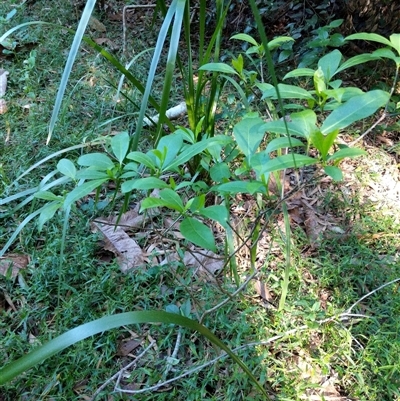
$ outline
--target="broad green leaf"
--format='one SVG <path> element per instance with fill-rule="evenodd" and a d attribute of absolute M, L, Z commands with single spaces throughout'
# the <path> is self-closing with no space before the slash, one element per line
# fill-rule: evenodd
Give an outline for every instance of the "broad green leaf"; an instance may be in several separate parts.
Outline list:
<path fill-rule="evenodd" d="M 281 99 L 307 99 L 314 100 L 313 96 L 306 90 L 297 86 L 291 85 L 282 84 L 278 84 L 278 88 Z M 263 92 L 262 99 L 269 98 L 274 99 L 278 99 L 276 88 L 271 85 L 272 87 Z"/>
<path fill-rule="evenodd" d="M 174 205 L 168 202 L 158 198 L 149 197 L 142 200 L 140 206 L 140 212 L 142 212 L 147 209 L 151 208 L 160 207 L 166 207 L 172 209 L 174 209 Z"/>
<path fill-rule="evenodd" d="M 283 36 L 281 37 L 277 37 L 273 39 L 268 42 L 268 48 L 271 50 L 273 50 L 278 47 L 285 43 L 290 41 L 294 41 L 294 39 L 290 37 L 287 37 Z"/>
<path fill-rule="evenodd" d="M 52 201 L 58 201 L 63 198 L 60 198 L 62 197 L 56 195 L 49 191 L 39 191 L 34 194 L 34 197 L 40 199 Z"/>
<path fill-rule="evenodd" d="M 262 140 L 264 136 L 265 130 L 264 131 L 265 122 L 259 117 L 246 117 L 241 120 L 234 126 L 233 131 L 237 144 L 240 149 L 246 157 L 250 158 L 256 151 Z"/>
<path fill-rule="evenodd" d="M 139 163 L 144 165 L 152 170 L 156 170 L 156 166 L 152 158 L 147 155 L 143 153 L 138 151 L 133 151 L 135 152 L 130 152 L 127 156 L 128 159 L 133 160 Z"/>
<path fill-rule="evenodd" d="M 172 163 L 175 158 L 181 149 L 183 144 L 183 135 L 179 131 L 170 135 L 166 135 L 161 138 L 157 146 L 158 150 L 165 154 L 163 164 L 164 167 Z"/>
<path fill-rule="evenodd" d="M 73 179 L 77 178 L 76 177 L 76 168 L 74 164 L 68 159 L 63 158 L 65 159 L 62 159 L 58 162 L 57 167 L 58 171 L 62 174 Z"/>
<path fill-rule="evenodd" d="M 278 137 L 269 142 L 265 150 L 266 153 L 270 153 L 278 149 L 286 148 L 290 148 L 291 146 L 296 147 L 301 146 L 305 146 L 304 143 L 299 140 L 295 138 L 282 137 Z"/>
<path fill-rule="evenodd" d="M 243 370 L 255 384 L 268 400 L 269 399 L 262 385 L 256 379 L 247 366 L 217 337 L 207 328 L 201 324 L 179 314 L 173 314 L 162 311 L 140 311 L 136 312 L 127 312 L 103 317 L 72 329 L 44 344 L 35 348 L 31 352 L 12 362 L 7 364 L 0 369 L 0 385 L 3 385 L 21 374 L 38 365 L 47 359 L 54 356 L 70 346 L 85 339 L 112 329 L 129 325 L 154 323 L 175 324 L 198 332 L 216 346 L 227 353 Z"/>
<path fill-rule="evenodd" d="M 304 127 L 300 127 L 294 123 L 289 122 L 285 122 L 281 120 L 273 120 L 275 121 L 266 122 L 265 125 L 265 131 L 268 132 L 285 135 L 305 137 L 307 136 L 307 132 L 304 132 Z"/>
<path fill-rule="evenodd" d="M 339 50 L 335 49 L 321 58 L 318 62 L 318 66 L 322 69 L 326 82 L 329 82 L 330 80 L 335 74 L 340 64 L 342 58 L 342 54 Z"/>
<path fill-rule="evenodd" d="M 181 198 L 176 192 L 171 189 L 167 188 L 168 189 L 163 189 L 159 194 L 160 198 L 169 204 L 171 208 L 178 211 L 179 212 L 183 213 L 185 209 L 182 202 Z"/>
<path fill-rule="evenodd" d="M 111 140 L 111 147 L 114 154 L 120 164 L 121 165 L 125 158 L 129 148 L 130 138 L 128 132 L 122 132 L 114 136 Z"/>
<path fill-rule="evenodd" d="M 305 110 L 291 114 L 291 121 L 290 125 L 295 127 L 302 132 L 302 136 L 308 139 L 312 133 L 317 129 L 316 125 L 317 121 L 317 117 L 314 111 L 309 109 L 305 109 Z"/>
<path fill-rule="evenodd" d="M 186 209 L 190 208 L 189 209 L 193 212 L 196 212 L 204 207 L 206 198 L 205 199 L 205 194 L 201 194 L 201 195 L 195 197 L 189 200 L 186 205 Z"/>
<path fill-rule="evenodd" d="M 323 71 L 321 67 L 319 67 L 315 72 L 313 77 L 314 85 L 316 92 L 319 95 L 317 96 L 321 96 L 325 95 L 325 97 L 326 99 L 326 94 L 325 94 L 326 88 L 326 78 Z"/>
<path fill-rule="evenodd" d="M 341 169 L 335 166 L 325 166 L 324 169 L 325 173 L 331 177 L 334 181 L 342 181 L 343 179 L 343 174 Z"/>
<path fill-rule="evenodd" d="M 253 45 L 254 46 L 258 47 L 259 45 L 254 38 L 247 34 L 241 33 L 234 35 L 229 39 L 235 39 L 244 41 L 249 43 Z"/>
<path fill-rule="evenodd" d="M 349 59 L 340 65 L 340 66 L 332 76 L 348 68 L 361 64 L 365 63 L 372 60 L 376 60 L 380 58 L 380 56 L 372 54 L 360 54 Z"/>
<path fill-rule="evenodd" d="M 342 159 L 348 157 L 352 158 L 355 157 L 368 154 L 363 150 L 358 148 L 343 148 L 328 157 L 327 160 L 329 161 Z"/>
<path fill-rule="evenodd" d="M 203 223 L 191 217 L 186 217 L 180 224 L 180 231 L 183 236 L 189 241 L 202 248 L 210 250 L 216 253 L 216 249 L 214 236 L 210 228 Z"/>
<path fill-rule="evenodd" d="M 234 68 L 233 68 L 227 64 L 223 63 L 209 63 L 202 65 L 199 69 L 199 71 L 203 71 L 220 72 L 220 73 L 238 75 Z"/>
<path fill-rule="evenodd" d="M 339 103 L 343 103 L 347 101 L 352 97 L 360 95 L 364 93 L 361 89 L 354 87 L 346 87 L 348 88 L 329 89 L 325 91 L 326 95 L 330 98 L 336 99 L 335 100 Z M 329 109 L 329 104 L 325 109 L 325 110 Z M 334 108 L 336 108 L 340 105 L 336 105 L 336 107 Z"/>
<path fill-rule="evenodd" d="M 106 171 L 113 168 L 114 167 L 114 163 L 113 162 L 108 156 L 103 153 L 91 153 L 89 154 L 83 155 L 79 157 L 78 162 L 79 165 L 84 166 L 90 167 L 92 169 L 102 171 Z"/>
<path fill-rule="evenodd" d="M 76 179 L 91 180 L 97 179 L 101 179 L 106 178 L 104 179 L 109 179 L 109 175 L 106 173 L 107 172 L 88 169 L 82 169 L 84 170 L 79 170 L 76 175 Z"/>
<path fill-rule="evenodd" d="M 257 181 L 261 181 L 266 182 L 267 177 L 263 177 L 264 171 L 264 167 L 269 160 L 270 160 L 269 153 L 265 150 L 259 152 L 252 156 L 251 161 L 251 166 L 250 164 L 251 169 L 255 172 Z M 263 190 L 259 192 L 264 192 Z M 248 160 L 245 161 L 248 163 Z M 275 139 L 279 139 L 281 138 L 277 138 Z M 283 138 L 286 139 L 288 138 Z"/>
<path fill-rule="evenodd" d="M 314 74 L 315 70 L 308 68 L 298 68 L 286 74 L 283 78 L 284 80 L 290 78 L 301 77 L 305 76 L 312 77 Z"/>
<path fill-rule="evenodd" d="M 231 175 L 230 169 L 227 163 L 222 162 L 217 164 L 213 165 L 210 170 L 210 175 L 213 181 L 217 183 L 220 183 L 227 179 L 229 179 Z"/>
<path fill-rule="evenodd" d="M 398 33 L 396 34 L 392 34 L 390 37 L 390 41 L 393 47 L 398 53 L 400 56 L 400 34 Z"/>
<path fill-rule="evenodd" d="M 371 56 L 375 56 L 377 58 L 388 58 L 394 60 L 396 60 L 396 56 L 393 51 L 388 48 L 382 48 L 374 51 L 371 55 Z"/>
<path fill-rule="evenodd" d="M 335 20 L 329 23 L 328 27 L 331 28 L 336 28 L 340 26 L 343 22 L 345 20 L 341 19 L 336 19 L 338 20 Z"/>
<path fill-rule="evenodd" d="M 198 211 L 201 216 L 217 221 L 221 226 L 226 228 L 229 215 L 228 211 L 226 207 L 222 205 L 213 205 L 208 207 L 199 209 Z"/>
<path fill-rule="evenodd" d="M 86 182 L 80 185 L 74 189 L 67 195 L 65 200 L 64 203 L 64 210 L 65 210 L 78 200 L 86 196 L 94 190 L 101 186 L 103 183 L 107 181 L 106 177 L 103 179 L 99 179 Z"/>
<path fill-rule="evenodd" d="M 339 132 L 338 128 L 337 130 L 330 132 L 329 134 L 323 135 L 320 131 L 316 130 L 311 134 L 310 138 L 313 145 L 317 148 L 321 155 L 322 160 L 326 160 L 329 151 L 339 133 Z"/>
<path fill-rule="evenodd" d="M 195 156 L 199 154 L 207 148 L 212 142 L 217 141 L 218 137 L 213 137 L 215 138 L 210 138 L 201 140 L 201 141 L 183 148 L 181 152 L 175 159 L 171 164 L 164 166 L 163 171 L 174 171 L 177 167 L 181 166 L 185 163 L 190 160 Z"/>
<path fill-rule="evenodd" d="M 126 181 L 121 185 L 121 189 L 122 193 L 126 193 L 130 192 L 135 189 L 138 190 L 148 190 L 166 188 L 170 187 L 165 182 L 158 178 L 154 177 L 144 177 L 146 178 L 141 178 L 133 180 Z"/>
<path fill-rule="evenodd" d="M 318 160 L 305 155 L 295 154 L 289 154 L 287 155 L 279 156 L 275 158 L 270 160 L 265 166 L 264 172 L 266 173 L 276 171 L 280 171 L 289 168 L 298 168 L 303 167 L 308 165 L 317 164 Z"/>
<path fill-rule="evenodd" d="M 388 101 L 390 97 L 389 93 L 379 90 L 374 90 L 361 95 L 353 97 L 348 101 L 333 111 L 325 120 L 321 127 L 321 133 L 326 134 L 338 129 L 342 129 L 357 121 L 370 116 L 376 112 L 379 108 L 384 106 Z"/>
<path fill-rule="evenodd" d="M 357 33 L 346 37 L 346 40 L 361 40 L 372 41 L 384 44 L 384 45 L 392 47 L 392 43 L 389 40 L 382 36 L 374 33 Z"/>
<path fill-rule="evenodd" d="M 51 219 L 59 208 L 62 207 L 62 203 L 59 199 L 58 201 L 54 201 L 46 205 L 46 206 L 41 212 L 38 219 L 38 227 L 39 233 L 42 229 L 44 224 Z"/>
<path fill-rule="evenodd" d="M 255 181 L 232 181 L 232 182 L 220 184 L 211 188 L 214 191 L 225 193 L 233 194 L 242 193 L 248 193 L 252 195 L 255 193 L 265 193 L 266 191 L 264 183 Z"/>

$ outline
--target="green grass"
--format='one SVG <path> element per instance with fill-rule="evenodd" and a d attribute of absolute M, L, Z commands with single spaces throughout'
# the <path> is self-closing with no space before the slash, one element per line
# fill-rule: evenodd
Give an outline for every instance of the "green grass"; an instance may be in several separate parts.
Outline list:
<path fill-rule="evenodd" d="M 339 185 L 326 192 L 320 210 L 333 215 L 349 230 L 343 235 L 326 238 L 317 249 L 311 249 L 303 227 L 293 227 L 289 291 L 285 307 L 282 311 L 267 307 L 251 286 L 222 307 L 206 316 L 203 323 L 233 349 L 252 343 L 260 343 L 236 351 L 253 373 L 277 400 L 300 400 L 309 389 L 313 378 L 320 382 L 325 377 L 336 376 L 335 386 L 341 394 L 360 401 L 398 401 L 400 397 L 400 306 L 399 283 L 383 288 L 362 301 L 352 312 L 369 316 L 340 323 L 338 317 L 365 294 L 400 276 L 400 224 L 397 210 L 388 211 L 365 199 L 355 186 L 345 197 Z M 138 310 L 164 310 L 171 304 L 180 306 L 190 299 L 192 307 L 191 317 L 197 319 L 235 290 L 234 281 L 228 274 L 220 274 L 216 282 L 204 280 L 180 262 L 162 265 L 155 263 L 123 275 L 113 257 L 105 262 L 99 236 L 91 233 L 89 220 L 98 214 L 81 210 L 72 215 L 66 241 L 60 281 L 59 264 L 63 215 L 58 213 L 40 233 L 34 224 L 28 225 L 14 245 L 11 252 L 29 254 L 31 263 L 14 280 L 0 275 L 0 358 L 4 363 L 16 359 L 35 347 L 74 327 L 109 314 Z M 93 139 L 104 132 L 125 130 L 137 110 L 128 102 L 114 103 L 113 96 L 120 76 L 91 50 L 83 51 L 74 69 L 55 134 L 48 147 L 44 146 L 49 121 L 61 73 L 72 37 L 50 27 L 45 30 L 38 29 L 29 30 L 28 40 L 39 41 L 35 49 L 18 53 L 13 60 L 4 60 L 3 67 L 10 72 L 6 97 L 10 110 L 0 119 L 2 179 L 7 185 L 38 160 L 63 148 Z M 80 342 L 25 373 L 1 389 L 0 400 L 87 399 L 125 364 L 131 362 L 134 357 L 120 355 L 118 344 L 136 335 L 141 344 L 132 354 L 137 355 L 154 339 L 157 345 L 149 350 L 123 380 L 124 385 L 149 387 L 216 358 L 220 352 L 198 334 L 168 325 L 142 325 L 115 329 Z M 262 399 L 246 375 L 225 357 L 170 384 L 166 391 L 149 391 L 135 396 L 113 392 L 114 382 L 108 385 L 96 399 L 185 400 L 255 400 Z M 274 304 L 278 303 L 285 264 L 285 245 L 274 222 L 282 218 L 275 216 L 266 225 L 272 248 L 260 265 L 260 278 L 274 294 Z M 381 158 L 373 154 L 363 161 L 358 158 L 359 168 L 356 174 L 365 189 L 371 180 L 378 182 L 391 157 L 384 153 Z M 56 20 L 55 8 L 32 5 L 20 9 L 10 23 L 0 25 L 0 34 L 9 27 L 28 20 Z M 28 208 L 1 222 L 0 242 L 4 244 L 20 222 L 29 212 Z M 13 193 L 35 183 L 54 168 L 55 159 L 21 180 L 19 188 L 5 189 Z M 60 22 L 67 25 L 76 24 L 75 12 L 68 2 L 56 2 Z M 173 354 L 179 332 L 182 336 L 176 358 L 178 362 L 169 372 L 166 358 Z M 136 71 L 144 76 L 149 60 L 147 55 Z M 243 257 L 239 273 L 242 281 L 249 272 Z M 122 117 L 99 131 L 100 123 L 115 117 Z M 9 3 L 0 5 L 0 16 L 6 14 L 13 5 Z M 298 358 L 308 362 L 314 373 L 305 372 Z M 374 161 L 380 167 L 369 173 L 365 167 Z M 120 35 L 120 27 L 109 26 L 109 34 Z M 35 65 L 29 69 L 26 61 L 35 54 Z M 224 109 L 229 121 L 236 112 L 233 103 L 231 113 Z M 7 127 L 10 127 L 10 142 L 4 143 Z M 182 246 L 174 239 L 164 246 Z M 73 160 L 81 152 L 75 151 L 68 154 Z M 251 226 L 248 220 L 243 227 L 243 233 Z M 263 345 L 261 343 L 280 335 L 276 340 Z M 154 38 L 149 31 L 149 42 Z"/>

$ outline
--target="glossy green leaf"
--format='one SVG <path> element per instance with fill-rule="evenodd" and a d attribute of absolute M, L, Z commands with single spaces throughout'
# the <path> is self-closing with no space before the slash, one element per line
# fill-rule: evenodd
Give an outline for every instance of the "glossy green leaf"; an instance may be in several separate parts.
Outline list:
<path fill-rule="evenodd" d="M 399 33 L 395 33 L 390 36 L 390 41 L 392 45 L 392 46 L 398 53 L 400 56 L 400 35 Z"/>
<path fill-rule="evenodd" d="M 34 197 L 40 199 L 52 201 L 58 201 L 63 198 L 60 198 L 62 197 L 56 195 L 49 191 L 39 191 L 34 194 Z"/>
<path fill-rule="evenodd" d="M 212 166 L 210 170 L 210 175 L 213 181 L 217 183 L 220 183 L 230 178 L 231 174 L 230 168 L 229 167 L 227 163 L 221 162 L 223 163 L 218 163 Z"/>
<path fill-rule="evenodd" d="M 321 127 L 321 133 L 326 134 L 336 130 L 344 128 L 357 121 L 370 116 L 376 112 L 379 108 L 384 106 L 388 101 L 390 96 L 389 93 L 379 90 L 374 90 L 361 95 L 353 97 L 347 102 L 336 109 L 326 118 Z"/>
<path fill-rule="evenodd" d="M 167 188 L 170 186 L 160 179 L 156 177 L 146 177 L 144 178 L 140 178 L 133 180 L 126 181 L 121 185 L 121 189 L 122 193 L 126 193 L 130 192 L 135 189 L 138 190 L 151 190 L 156 189 Z"/>
<path fill-rule="evenodd" d="M 269 142 L 265 150 L 265 152 L 270 153 L 276 150 L 284 148 L 297 147 L 301 146 L 305 146 L 303 142 L 295 138 L 282 137 L 278 137 Z"/>
<path fill-rule="evenodd" d="M 275 121 L 266 122 L 265 125 L 265 131 L 268 132 L 285 135 L 305 137 L 307 136 L 307 132 L 304 131 L 304 127 L 298 125 L 294 123 L 289 122 L 285 122 L 281 120 L 273 120 Z"/>
<path fill-rule="evenodd" d="M 283 44 L 294 40 L 293 38 L 284 36 L 280 36 L 282 37 L 277 37 L 273 39 L 268 42 L 268 48 L 271 50 L 273 50 L 277 48 Z"/>
<path fill-rule="evenodd" d="M 334 181 L 342 181 L 343 179 L 343 174 L 341 169 L 335 166 L 325 166 L 324 169 L 325 173 L 331 177 Z"/>
<path fill-rule="evenodd" d="M 73 189 L 67 196 L 64 202 L 64 209 L 66 209 L 72 205 L 73 203 L 82 198 L 86 196 L 94 190 L 101 186 L 103 183 L 107 181 L 106 177 L 105 179 L 99 179 L 86 182 Z"/>
<path fill-rule="evenodd" d="M 88 168 L 88 169 L 79 170 L 76 175 L 76 179 L 90 180 L 99 179 L 109 179 L 109 177 L 107 173 L 103 171 L 92 170 Z"/>
<path fill-rule="evenodd" d="M 230 39 L 235 39 L 244 41 L 249 43 L 253 45 L 254 46 L 259 46 L 259 45 L 254 38 L 247 34 L 243 33 L 241 33 L 233 35 Z"/>
<path fill-rule="evenodd" d="M 216 249 L 214 236 L 210 228 L 203 223 L 191 217 L 186 217 L 180 224 L 180 231 L 183 236 L 189 241 L 202 248 L 210 250 L 216 253 Z"/>
<path fill-rule="evenodd" d="M 163 189 L 159 194 L 160 198 L 166 202 L 170 205 L 172 205 L 170 207 L 179 212 L 183 213 L 185 209 L 182 202 L 181 198 L 176 192 L 171 189 L 167 188 L 168 189 Z"/>
<path fill-rule="evenodd" d="M 123 132 L 118 134 L 111 139 L 111 147 L 114 155 L 120 164 L 121 165 L 125 158 L 128 151 L 129 147 L 130 138 L 128 132 Z"/>
<path fill-rule="evenodd" d="M 318 61 L 318 66 L 323 72 L 323 74 L 327 82 L 331 81 L 330 80 L 336 72 L 340 64 L 342 58 L 342 54 L 339 50 L 335 49 L 324 56 Z"/>
<path fill-rule="evenodd" d="M 79 165 L 84 166 L 90 167 L 92 169 L 102 171 L 106 171 L 113 168 L 114 167 L 114 163 L 113 162 L 106 154 L 102 153 L 92 153 L 84 155 L 83 155 L 79 157 L 78 162 Z"/>
<path fill-rule="evenodd" d="M 163 166 L 167 166 L 171 164 L 181 149 L 183 144 L 183 136 L 179 131 L 169 135 L 167 135 L 161 138 L 156 148 L 161 151 L 164 155 Z"/>
<path fill-rule="evenodd" d="M 142 200 L 140 206 L 140 212 L 144 212 L 143 211 L 151 208 L 160 207 L 166 207 L 174 210 L 174 205 L 164 200 L 157 198 L 149 197 Z"/>
<path fill-rule="evenodd" d="M 391 41 L 380 35 L 373 33 L 356 33 L 358 34 L 353 34 L 346 37 L 346 40 L 361 40 L 372 41 L 376 42 L 381 43 L 387 46 L 392 46 L 392 45 Z"/>
<path fill-rule="evenodd" d="M 376 60 L 380 58 L 377 53 L 376 55 L 372 54 L 361 54 L 356 56 L 352 57 L 344 62 L 340 66 L 333 75 L 334 75 L 344 70 L 357 65 L 365 63 L 372 60 Z"/>
<path fill-rule="evenodd" d="M 229 214 L 227 209 L 225 206 L 221 205 L 213 205 L 208 207 L 201 209 L 197 212 L 204 217 L 217 221 L 223 227 L 227 227 L 227 222 L 229 218 Z"/>
<path fill-rule="evenodd" d="M 57 170 L 62 174 L 73 179 L 77 178 L 76 177 L 76 172 L 77 174 L 76 168 L 73 162 L 68 159 L 63 158 L 59 161 L 57 165 Z"/>
<path fill-rule="evenodd" d="M 291 121 L 290 125 L 295 127 L 302 132 L 302 136 L 308 138 L 310 137 L 311 133 L 317 130 L 317 115 L 313 110 L 307 109 L 302 111 L 291 114 Z"/>
<path fill-rule="evenodd" d="M 301 77 L 305 76 L 312 77 L 314 74 L 315 70 L 314 70 L 310 68 L 298 68 L 286 74 L 283 78 L 284 80 L 290 78 Z"/>
<path fill-rule="evenodd" d="M 234 126 L 233 131 L 237 144 L 240 149 L 246 157 L 250 158 L 256 151 L 262 140 L 264 136 L 265 130 L 264 131 L 265 122 L 261 118 L 257 116 L 258 117 L 246 117 L 241 120 Z"/>
<path fill-rule="evenodd" d="M 306 99 L 314 100 L 313 96 L 306 90 L 298 86 L 282 84 L 278 84 L 278 88 L 281 99 L 303 99 L 308 100 Z M 274 99 L 278 99 L 276 88 L 271 85 L 271 87 L 263 92 L 262 99 L 269 98 Z"/>
<path fill-rule="evenodd" d="M 241 359 L 236 356 L 227 346 L 206 327 L 195 321 L 183 316 L 162 311 L 141 311 L 137 312 L 129 312 L 107 316 L 79 326 L 73 329 L 68 331 L 45 344 L 37 347 L 32 351 L 15 361 L 9 363 L 0 369 L 0 385 L 3 385 L 21 374 L 38 365 L 47 359 L 59 353 L 68 347 L 76 343 L 94 335 L 100 334 L 111 329 L 135 324 L 152 323 L 175 324 L 198 332 L 219 348 L 224 351 L 239 365 L 265 396 L 267 395 L 264 389 Z"/>
<path fill-rule="evenodd" d="M 238 73 L 230 66 L 228 64 L 222 63 L 216 62 L 218 63 L 208 63 L 203 65 L 198 69 L 201 71 L 220 72 L 220 73 L 238 75 Z"/>
<path fill-rule="evenodd" d="M 255 193 L 266 193 L 265 185 L 261 182 L 253 181 L 231 181 L 233 182 L 224 183 L 216 186 L 211 189 L 218 192 L 233 194 L 244 193 L 248 193 L 252 195 Z"/>
<path fill-rule="evenodd" d="M 318 160 L 305 155 L 295 154 L 289 154 L 287 155 L 279 156 L 275 158 L 270 160 L 265 166 L 264 172 L 266 173 L 276 171 L 280 171 L 289 168 L 298 168 L 303 167 L 308 165 L 317 164 Z"/>
<path fill-rule="evenodd" d="M 358 148 L 357 148 L 343 148 L 336 152 L 332 155 L 327 158 L 328 161 L 330 161 L 342 159 L 347 157 L 351 158 L 364 155 L 368 154 L 363 150 Z"/>
<path fill-rule="evenodd" d="M 59 200 L 50 203 L 46 205 L 46 206 L 41 212 L 38 219 L 38 227 L 39 233 L 42 229 L 44 224 L 51 219 L 59 208 L 62 207 L 62 202 Z"/>
<path fill-rule="evenodd" d="M 320 153 L 323 160 L 326 160 L 328 153 L 339 133 L 339 132 L 338 128 L 337 130 L 333 131 L 326 135 L 323 135 L 320 131 L 316 130 L 311 134 L 310 139 L 313 145 L 317 148 Z"/>
<path fill-rule="evenodd" d="M 127 156 L 128 159 L 136 161 L 136 162 L 144 165 L 152 170 L 156 170 L 156 166 L 154 160 L 146 154 L 143 153 L 138 151 L 133 151 L 135 152 L 130 152 Z"/>

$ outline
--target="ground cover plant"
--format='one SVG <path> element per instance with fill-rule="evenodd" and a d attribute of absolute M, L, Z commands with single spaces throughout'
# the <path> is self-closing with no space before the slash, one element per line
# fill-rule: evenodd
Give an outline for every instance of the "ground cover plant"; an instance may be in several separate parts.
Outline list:
<path fill-rule="evenodd" d="M 93 16 L 95 1 L 88 1 L 84 8 L 71 4 L 59 4 L 67 17 L 59 27 L 36 23 L 43 6 L 10 4 L 1 9 L 2 81 L 2 159 L 1 238 L 1 350 L 5 364 L 0 371 L 3 399 L 131 399 L 322 399 L 397 400 L 400 394 L 399 331 L 399 173 L 395 142 L 397 126 L 396 84 L 400 58 L 400 35 L 356 34 L 336 42 L 339 46 L 354 40 L 369 40 L 383 45 L 377 50 L 346 58 L 340 50 L 314 46 L 315 61 L 278 69 L 272 62 L 288 60 L 293 36 L 278 35 L 268 43 L 255 2 L 250 2 L 257 34 L 237 33 L 226 39 L 222 33 L 230 6 L 217 1 L 213 10 L 217 23 L 209 26 L 206 2 L 191 10 L 183 0 L 158 5 L 155 15 L 151 6 L 130 26 L 124 4 L 111 1 Z M 350 84 L 352 67 L 391 61 L 392 82 L 363 88 Z M 130 45 L 125 31 L 139 27 L 149 32 L 141 50 L 126 58 Z M 353 146 L 371 134 L 371 128 L 385 130 L 372 144 L 385 143 L 386 152 L 374 146 Z M 110 23 L 112 16 L 126 35 L 117 34 L 97 19 Z M 54 3 L 39 16 L 41 21 L 54 17 Z M 176 124 L 171 107 L 179 103 L 179 118 Z M 327 34 L 341 23 L 335 20 L 323 30 Z M 119 38 L 122 51 L 111 41 Z M 91 36 L 82 36 L 88 24 Z M 367 121 L 382 109 L 383 115 Z M 112 40 L 104 32 L 114 33 Z"/>

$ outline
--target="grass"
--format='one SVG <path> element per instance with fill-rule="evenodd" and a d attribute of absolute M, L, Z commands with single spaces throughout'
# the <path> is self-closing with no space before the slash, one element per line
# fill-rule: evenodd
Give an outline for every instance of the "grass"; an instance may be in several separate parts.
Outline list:
<path fill-rule="evenodd" d="M 297 400 L 310 398 L 329 378 L 337 394 L 362 401 L 398 401 L 400 397 L 400 320 L 399 283 L 381 289 L 359 303 L 352 312 L 369 317 L 340 321 L 337 317 L 366 294 L 400 277 L 399 241 L 400 233 L 399 210 L 374 199 L 369 184 L 380 184 L 386 171 L 394 166 L 390 155 L 382 150 L 374 150 L 364 159 L 357 159 L 347 185 L 330 186 L 319 199 L 316 210 L 344 229 L 344 234 L 327 236 L 317 247 L 310 246 L 303 223 L 291 225 L 293 232 L 289 290 L 285 309 L 279 311 L 257 294 L 252 285 L 216 311 L 206 315 L 203 323 L 233 349 L 249 344 L 258 344 L 238 349 L 237 353 L 277 400 Z M 60 213 L 39 233 L 33 223 L 21 234 L 12 251 L 30 255 L 30 263 L 15 279 L 0 276 L 0 357 L 4 362 L 13 360 L 68 329 L 109 314 L 137 310 L 164 310 L 170 305 L 181 306 L 189 300 L 191 304 L 191 317 L 196 319 L 234 291 L 233 278 L 221 272 L 215 281 L 198 276 L 193 269 L 180 262 L 163 264 L 155 262 L 124 276 L 113 258 L 104 251 L 98 235 L 91 233 L 90 220 L 97 214 L 81 209 L 73 215 L 66 240 L 61 281 L 58 274 L 63 217 Z M 114 104 L 113 97 L 119 76 L 91 51 L 85 50 L 75 68 L 56 133 L 48 147 L 43 146 L 60 75 L 69 46 L 64 33 L 56 29 L 29 31 L 30 40 L 39 41 L 37 48 L 18 52 L 13 60 L 4 60 L 3 67 L 10 72 L 7 96 L 9 111 L 0 122 L 0 129 L 4 134 L 10 126 L 10 140 L 5 144 L 5 133 L 0 146 L 3 181 L 8 184 L 35 162 L 60 149 L 95 138 L 100 133 L 97 127 L 109 118 L 122 116 L 103 130 L 125 131 L 135 110 L 127 103 Z M 122 385 L 132 390 L 151 386 L 213 360 L 220 353 L 198 334 L 165 325 L 142 325 L 116 329 L 83 341 L 41 364 L 2 388 L 0 400 L 88 399 L 112 376 L 154 340 L 155 344 L 122 379 Z M 257 400 L 262 398 L 244 373 L 227 359 L 221 359 L 160 389 L 141 393 L 135 396 L 113 391 L 113 382 L 103 389 L 96 399 L 184 400 Z M 285 264 L 285 243 L 279 233 L 280 215 L 266 222 L 265 241 L 259 243 L 259 253 L 266 256 L 258 262 L 260 270 L 259 278 L 272 293 L 272 305 L 278 303 Z M 19 9 L 11 24 L 33 19 L 55 20 L 55 8 L 32 5 Z M 4 221 L 0 228 L 1 243 L 6 242 L 18 223 L 26 216 L 28 209 Z M 57 2 L 59 21 L 67 26 L 75 24 L 74 11 L 67 2 Z M 20 182 L 20 190 L 33 181 L 38 182 L 53 167 L 50 162 Z M 240 278 L 243 282 L 248 274 L 248 260 L 240 255 Z M 126 355 L 120 346 L 134 338 L 140 345 Z M 251 221 L 239 215 L 244 233 L 250 228 Z M 109 34 L 120 38 L 120 27 L 109 26 Z M 5 15 L 13 4 L 2 4 L 0 15 Z M 174 238 L 164 241 L 164 247 L 177 246 Z M 140 245 L 145 246 L 145 239 L 138 239 Z M 61 299 L 56 299 L 60 284 Z M 69 157 L 80 155 L 78 150 Z M 0 25 L 2 31 L 9 27 Z"/>

